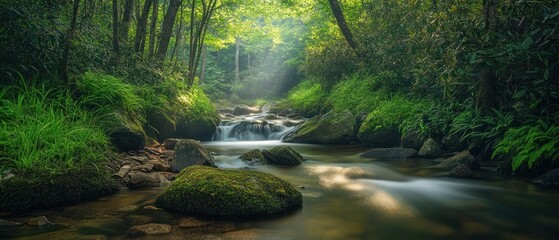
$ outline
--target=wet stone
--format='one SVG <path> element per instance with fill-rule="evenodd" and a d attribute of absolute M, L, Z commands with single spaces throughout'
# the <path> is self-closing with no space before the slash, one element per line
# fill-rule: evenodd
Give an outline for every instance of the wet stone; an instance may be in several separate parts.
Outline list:
<path fill-rule="evenodd" d="M 54 225 L 51 221 L 49 221 L 45 216 L 42 216 L 31 219 L 26 223 L 31 226 L 41 227 L 48 227 Z"/>
<path fill-rule="evenodd" d="M 183 228 L 189 228 L 204 227 L 210 224 L 208 223 L 210 222 L 203 221 L 193 217 L 187 217 L 189 218 L 184 218 L 180 219 L 178 225 Z"/>
<path fill-rule="evenodd" d="M 147 235 L 159 235 L 166 234 L 170 233 L 172 228 L 170 224 L 166 224 L 148 223 L 150 224 L 137 225 L 130 228 L 127 233 L 129 237 L 133 237 Z"/>

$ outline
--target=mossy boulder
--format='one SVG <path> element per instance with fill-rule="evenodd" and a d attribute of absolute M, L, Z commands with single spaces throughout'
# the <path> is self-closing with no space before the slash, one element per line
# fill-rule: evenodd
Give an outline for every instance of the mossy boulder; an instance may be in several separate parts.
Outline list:
<path fill-rule="evenodd" d="M 304 159 L 301 155 L 289 146 L 278 146 L 271 149 L 270 152 L 273 156 L 274 157 L 267 158 L 268 162 L 279 165 L 301 165 Z"/>
<path fill-rule="evenodd" d="M 274 214 L 302 207 L 302 194 L 295 189 L 291 184 L 271 174 L 257 171 L 245 170 L 220 169 L 203 166 L 192 166 L 181 171 L 174 182 L 157 197 L 155 204 L 159 207 L 198 215 L 222 217 L 237 217 Z"/>
<path fill-rule="evenodd" d="M 179 172 L 183 169 L 190 166 L 197 165 L 204 165 L 209 166 L 216 167 L 214 159 L 200 143 L 200 142 L 195 140 L 189 139 L 183 139 L 178 141 L 175 146 L 174 157 L 171 163 L 171 170 L 174 172 Z"/>
<path fill-rule="evenodd" d="M 366 120 L 361 126 L 357 134 L 357 137 L 362 144 L 365 145 L 375 147 L 386 148 L 399 147 L 401 144 L 401 137 L 399 133 L 398 128 L 394 126 L 390 126 L 376 125 L 370 120 Z"/>
<path fill-rule="evenodd" d="M 407 131 L 402 135 L 401 140 L 401 147 L 404 148 L 411 148 L 416 150 L 420 150 L 424 143 L 426 139 L 420 135 L 417 131 L 411 130 L 412 131 Z"/>
<path fill-rule="evenodd" d="M 181 138 L 194 139 L 204 141 L 210 141 L 212 137 L 215 132 L 220 121 L 219 117 L 216 111 L 216 115 L 212 116 L 199 117 L 187 119 L 183 119 L 179 120 L 174 137 Z"/>
<path fill-rule="evenodd" d="M 284 137 L 283 141 L 288 142 L 310 143 L 327 144 L 346 144 L 355 139 L 354 133 L 355 123 L 355 119 L 352 113 L 348 110 L 337 112 L 333 110 L 322 116 L 316 116 L 306 121 L 294 131 Z"/>
<path fill-rule="evenodd" d="M 142 149 L 145 147 L 145 133 L 140 122 L 139 118 L 117 111 L 106 115 L 101 122 L 112 143 L 116 146 L 118 150 L 122 151 L 126 151 Z"/>
<path fill-rule="evenodd" d="M 258 149 L 253 149 L 241 155 L 239 158 L 251 165 L 262 165 L 266 164 L 266 159 L 262 152 Z"/>
<path fill-rule="evenodd" d="M 443 153 L 439 145 L 434 139 L 430 138 L 424 142 L 418 153 L 419 156 L 424 157 L 430 157 L 434 158 L 442 156 Z"/>
<path fill-rule="evenodd" d="M 6 180 L 2 180 L 0 186 L 0 212 L 12 212 L 23 211 L 32 209 L 47 208 L 61 206 L 99 197 L 114 193 L 118 191 L 118 184 L 112 179 L 108 173 L 91 168 L 91 169 L 70 170 L 56 173 L 42 172 L 37 170 L 18 173 L 13 177 Z"/>

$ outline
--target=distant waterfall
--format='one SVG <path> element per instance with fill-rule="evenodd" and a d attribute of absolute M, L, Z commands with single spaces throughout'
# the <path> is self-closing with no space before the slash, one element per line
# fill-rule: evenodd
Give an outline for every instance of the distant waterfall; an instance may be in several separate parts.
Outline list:
<path fill-rule="evenodd" d="M 286 119 L 281 119 L 265 120 L 265 115 L 250 115 L 228 120 L 223 120 L 217 129 L 212 138 L 213 141 L 251 141 L 274 140 L 279 140 L 287 133 L 295 128 L 295 126 L 301 121 L 297 121 Z"/>

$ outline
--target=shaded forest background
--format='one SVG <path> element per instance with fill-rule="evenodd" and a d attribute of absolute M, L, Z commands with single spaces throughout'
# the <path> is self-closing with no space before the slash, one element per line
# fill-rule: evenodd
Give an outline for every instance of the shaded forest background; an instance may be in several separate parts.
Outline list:
<path fill-rule="evenodd" d="M 280 105 L 308 116 L 344 109 L 361 116 L 368 129 L 362 135 L 373 136 L 379 131 L 396 131 L 403 136 L 411 134 L 420 138 L 455 139 L 455 144 L 464 144 L 489 159 L 504 160 L 512 171 L 522 172 L 531 169 L 546 169 L 556 164 L 559 157 L 559 58 L 559 3 L 553 0 L 527 1 L 400 0 L 396 1 L 238 0 L 39 0 L 3 0 L 0 4 L 0 82 L 2 86 L 2 146 L 0 154 L 4 166 L 30 167 L 45 163 L 44 168 L 59 169 L 59 160 L 67 163 L 64 167 L 90 163 L 109 147 L 107 136 L 121 131 L 139 132 L 159 140 L 170 136 L 193 137 L 200 135 L 187 130 L 215 126 L 219 120 L 211 102 L 234 102 L 282 100 Z M 41 136 L 64 136 L 77 144 L 48 145 L 49 140 L 32 133 L 42 130 Z M 58 127 L 47 133 L 41 127 L 62 118 Z M 67 132 L 82 132 L 83 136 L 68 135 Z M 54 152 L 45 162 L 44 152 Z M 20 152 L 20 146 L 28 146 L 28 152 Z M 362 143 L 372 145 L 364 136 Z"/>

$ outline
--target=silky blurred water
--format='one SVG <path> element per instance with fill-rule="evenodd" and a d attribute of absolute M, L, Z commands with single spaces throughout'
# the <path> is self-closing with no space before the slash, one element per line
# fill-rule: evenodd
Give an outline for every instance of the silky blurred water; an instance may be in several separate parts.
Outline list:
<path fill-rule="evenodd" d="M 202 143 L 210 152 L 214 152 L 219 168 L 250 168 L 271 173 L 289 181 L 304 195 L 303 209 L 270 218 L 251 220 L 242 219 L 226 220 L 216 220 L 206 219 L 207 225 L 202 227 L 182 228 L 178 226 L 179 220 L 190 217 L 184 214 L 143 208 L 153 204 L 153 200 L 162 189 L 123 191 L 115 195 L 67 207 L 33 212 L 7 218 L 15 220 L 44 215 L 56 224 L 53 228 L 41 229 L 25 226 L 9 232 L 0 230 L 0 237 L 27 239 L 89 239 L 102 236 L 111 239 L 125 239 L 127 231 L 131 226 L 146 223 L 165 223 L 173 226 L 170 234 L 146 236 L 139 239 L 448 239 L 555 239 L 559 231 L 559 192 L 543 190 L 523 181 L 490 177 L 482 177 L 475 180 L 461 180 L 449 178 L 443 173 L 427 168 L 433 164 L 431 160 L 413 159 L 366 159 L 358 156 L 367 149 L 357 146 L 341 146 L 301 144 L 288 144 L 277 141 L 242 141 L 236 142 L 214 142 Z M 301 166 L 287 167 L 270 165 L 248 166 L 237 157 L 251 149 L 269 149 L 278 145 L 290 145 L 307 159 Z"/>

